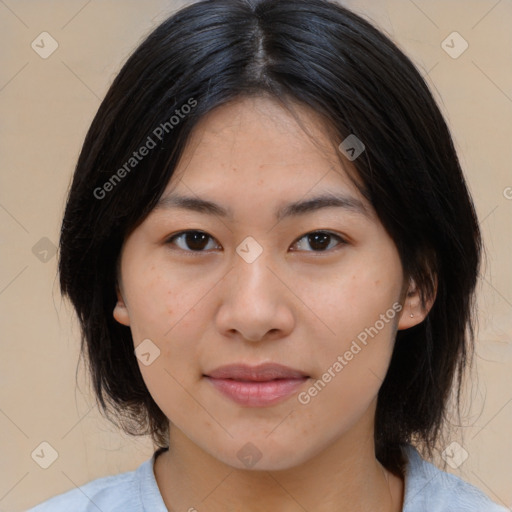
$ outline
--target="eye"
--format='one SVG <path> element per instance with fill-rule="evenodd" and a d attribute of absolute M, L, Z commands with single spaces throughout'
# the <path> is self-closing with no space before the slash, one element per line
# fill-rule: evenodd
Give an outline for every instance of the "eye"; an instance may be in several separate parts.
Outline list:
<path fill-rule="evenodd" d="M 201 231 L 190 230 L 188 231 L 184 231 L 172 236 L 168 239 L 166 243 L 172 244 L 176 241 L 181 241 L 181 247 L 179 243 L 175 244 L 181 249 L 187 252 L 204 252 L 208 245 L 209 244 L 205 243 L 208 239 L 213 240 L 211 236 L 206 233 Z"/>
<path fill-rule="evenodd" d="M 308 244 L 315 249 L 312 251 L 305 251 L 308 252 L 325 252 L 333 246 L 329 243 L 334 238 L 341 242 L 337 245 L 342 245 L 347 242 L 340 236 L 330 232 L 324 231 L 316 231 L 305 234 L 293 245 L 300 244 L 303 248 L 298 250 L 304 250 L 305 243 L 300 243 L 303 239 Z"/>
<path fill-rule="evenodd" d="M 188 230 L 176 234 L 170 237 L 165 243 L 177 245 L 180 250 L 191 253 L 200 253 L 213 248 L 208 246 L 208 240 L 214 241 L 213 237 L 204 232 L 196 230 Z M 306 250 L 306 252 L 325 252 L 333 248 L 332 243 L 333 239 L 336 239 L 340 242 L 336 245 L 342 245 L 347 242 L 340 236 L 327 231 L 314 231 L 304 235 L 296 241 L 293 245 L 298 245 L 300 250 Z M 304 248 L 306 244 L 313 248 L 313 251 L 309 251 Z"/>

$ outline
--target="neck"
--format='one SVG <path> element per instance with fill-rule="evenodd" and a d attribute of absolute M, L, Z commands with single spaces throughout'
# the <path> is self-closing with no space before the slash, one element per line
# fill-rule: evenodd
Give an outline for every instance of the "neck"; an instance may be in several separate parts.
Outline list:
<path fill-rule="evenodd" d="M 383 468 L 376 458 L 374 446 L 372 428 L 362 439 L 361 432 L 351 432 L 326 447 L 324 451 L 300 465 L 285 470 L 265 471 L 237 469 L 225 464 L 201 449 L 175 427 L 171 426 L 170 449 L 160 455 L 155 463 L 155 475 L 164 501 L 169 511 L 186 510 L 207 510 L 211 512 L 266 512 L 271 509 L 283 512 L 344 512 L 352 511 L 364 512 L 378 510 L 389 512 L 401 512 L 403 500 L 403 481 Z"/>

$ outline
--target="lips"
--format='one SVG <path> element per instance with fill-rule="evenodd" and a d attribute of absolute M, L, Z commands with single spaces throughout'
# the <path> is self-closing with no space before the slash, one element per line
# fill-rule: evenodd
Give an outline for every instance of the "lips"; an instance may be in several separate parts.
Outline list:
<path fill-rule="evenodd" d="M 209 372 L 204 376 L 214 387 L 218 391 L 240 405 L 252 407 L 260 407 L 269 406 L 280 402 L 288 398 L 309 379 L 308 375 L 299 370 L 275 363 L 266 363 L 256 366 L 238 364 L 223 366 Z"/>
<path fill-rule="evenodd" d="M 277 379 L 298 379 L 308 376 L 303 372 L 290 368 L 286 366 L 274 363 L 267 363 L 256 366 L 252 366 L 239 364 L 222 366 L 208 373 L 207 376 L 217 379 L 229 379 L 245 381 L 254 381 L 259 382 Z"/>

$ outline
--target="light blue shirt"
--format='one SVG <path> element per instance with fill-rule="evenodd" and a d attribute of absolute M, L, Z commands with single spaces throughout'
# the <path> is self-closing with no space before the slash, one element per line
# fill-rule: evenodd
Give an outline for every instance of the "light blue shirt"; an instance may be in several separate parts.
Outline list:
<path fill-rule="evenodd" d="M 152 457 L 140 465 L 136 470 L 94 480 L 80 487 L 53 497 L 26 512 L 168 512 L 161 495 L 153 471 L 156 451 Z M 404 479 L 405 483 L 403 512 L 509 512 L 507 509 L 494 503 L 480 490 L 457 477 L 442 471 L 423 459 L 412 445 L 405 447 L 407 462 Z M 195 510 L 192 505 L 189 510 Z"/>

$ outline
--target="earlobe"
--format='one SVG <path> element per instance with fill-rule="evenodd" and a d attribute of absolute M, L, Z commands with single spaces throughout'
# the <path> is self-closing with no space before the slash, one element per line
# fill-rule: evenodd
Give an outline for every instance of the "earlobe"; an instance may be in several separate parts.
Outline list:
<path fill-rule="evenodd" d="M 435 291 L 433 297 L 426 301 L 425 307 L 422 306 L 419 290 L 414 280 L 410 278 L 409 286 L 405 298 L 401 315 L 398 324 L 397 329 L 402 330 L 410 328 L 419 324 L 424 320 L 430 311 L 435 300 Z"/>
<path fill-rule="evenodd" d="M 123 325 L 128 326 L 130 325 L 129 311 L 128 310 L 119 288 L 117 288 L 117 299 L 118 299 L 113 311 L 113 315 L 116 321 Z"/>

